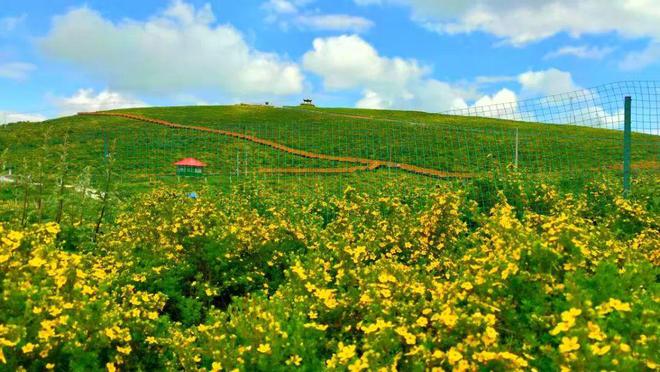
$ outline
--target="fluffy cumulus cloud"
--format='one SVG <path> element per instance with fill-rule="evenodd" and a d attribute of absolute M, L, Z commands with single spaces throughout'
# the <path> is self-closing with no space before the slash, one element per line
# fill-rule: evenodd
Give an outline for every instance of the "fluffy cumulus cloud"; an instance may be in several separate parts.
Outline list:
<path fill-rule="evenodd" d="M 431 70 L 412 59 L 382 57 L 375 48 L 357 35 L 344 35 L 336 37 L 318 38 L 313 42 L 313 48 L 303 56 L 303 67 L 321 77 L 325 88 L 332 91 L 345 90 L 361 90 L 364 96 L 357 102 L 357 107 L 370 108 L 385 108 L 418 109 L 430 111 L 440 111 L 465 107 L 465 92 L 449 84 L 428 77 Z"/>
<path fill-rule="evenodd" d="M 567 72 L 552 68 L 551 69 L 540 71 L 530 71 L 520 74 L 517 79 L 522 89 L 522 94 L 528 96 L 546 96 L 575 91 L 581 89 L 573 80 L 572 75 Z"/>
<path fill-rule="evenodd" d="M 544 59 L 549 59 L 562 57 L 567 56 L 571 56 L 576 57 L 582 59 L 589 59 L 600 60 L 604 58 L 613 52 L 615 48 L 609 47 L 599 47 L 593 46 L 581 45 L 579 46 L 565 46 L 558 49 L 545 55 Z"/>
<path fill-rule="evenodd" d="M 356 103 L 356 107 L 380 109 L 384 108 L 415 109 L 435 112 L 451 110 L 463 110 L 481 107 L 482 116 L 517 118 L 519 94 L 524 98 L 545 96 L 574 91 L 581 89 L 574 81 L 570 73 L 553 68 L 545 70 L 524 72 L 516 76 L 488 77 L 480 77 L 478 83 L 504 82 L 517 83 L 520 89 L 518 93 L 506 88 L 500 90 L 491 95 L 480 94 L 473 89 L 467 89 L 458 85 L 440 81 L 431 77 L 431 68 L 413 59 L 382 56 L 374 47 L 357 35 L 344 35 L 336 37 L 318 38 L 313 42 L 313 48 L 303 56 L 303 67 L 322 78 L 324 89 L 331 91 L 360 91 L 364 95 Z"/>
<path fill-rule="evenodd" d="M 391 4 L 411 7 L 413 19 L 427 29 L 444 34 L 468 33 L 478 31 L 493 35 L 512 45 L 520 46 L 548 38 L 560 33 L 566 33 L 574 37 L 590 34 L 615 33 L 625 38 L 641 38 L 650 40 L 648 47 L 644 50 L 630 52 L 621 65 L 622 69 L 630 70 L 641 69 L 660 60 L 659 44 L 660 40 L 660 7 L 657 0 L 551 0 L 473 0 L 469 1 L 461 0 L 353 0 L 359 5 L 374 5 Z M 592 48 L 570 48 L 557 51 L 555 55 L 572 55 L 582 58 L 601 58 L 612 51 Z"/>
<path fill-rule="evenodd" d="M 106 19 L 99 13 L 87 7 L 77 8 L 55 18 L 48 34 L 39 41 L 40 48 L 48 55 L 71 63 L 102 79 L 113 88 L 138 93 L 173 94 L 200 89 L 216 89 L 225 95 L 243 98 L 266 97 L 270 95 L 287 95 L 300 92 L 303 88 L 303 75 L 297 65 L 275 54 L 262 52 L 248 45 L 241 33 L 229 24 L 217 25 L 210 4 L 198 8 L 179 0 L 175 0 L 169 7 L 145 21 L 127 20 L 116 22 Z"/>
<path fill-rule="evenodd" d="M 27 79 L 31 72 L 36 68 L 33 64 L 21 62 L 6 62 L 4 63 L 0 62 L 0 78 L 15 80 L 19 81 Z"/>
<path fill-rule="evenodd" d="M 562 32 L 575 36 L 600 33 L 615 32 L 625 37 L 647 37 L 660 38 L 660 8 L 655 0 L 632 0 L 628 1 L 614 0 L 555 0 L 551 1 L 541 0 L 474 0 L 470 1 L 458 0 L 437 1 L 433 0 L 354 0 L 359 4 L 364 5 L 390 3 L 410 6 L 413 12 L 413 18 L 430 29 L 443 33 L 453 34 L 480 31 L 489 33 L 506 40 L 513 44 L 520 45 L 544 39 Z"/>
<path fill-rule="evenodd" d="M 373 26 L 373 22 L 363 17 L 356 16 L 345 14 L 327 14 L 306 10 L 305 6 L 312 1 L 306 0 L 270 0 L 262 4 L 262 8 L 267 11 L 267 21 L 279 24 L 281 27 L 286 29 L 292 26 L 306 30 L 325 31 L 353 32 L 358 33 L 366 31 Z"/>
<path fill-rule="evenodd" d="M 108 90 L 103 90 L 97 93 L 92 89 L 79 89 L 76 93 L 69 97 L 57 97 L 52 100 L 59 110 L 61 115 L 71 115 L 80 112 L 85 112 L 107 110 L 124 108 L 145 107 L 149 105 L 139 100 L 120 93 Z"/>

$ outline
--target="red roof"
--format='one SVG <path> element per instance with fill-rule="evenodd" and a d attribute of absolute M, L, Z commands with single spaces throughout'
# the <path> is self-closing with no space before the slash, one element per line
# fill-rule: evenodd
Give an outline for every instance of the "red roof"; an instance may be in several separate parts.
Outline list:
<path fill-rule="evenodd" d="M 186 158 L 174 163 L 174 165 L 183 166 L 200 167 L 204 167 L 208 165 L 194 158 Z"/>

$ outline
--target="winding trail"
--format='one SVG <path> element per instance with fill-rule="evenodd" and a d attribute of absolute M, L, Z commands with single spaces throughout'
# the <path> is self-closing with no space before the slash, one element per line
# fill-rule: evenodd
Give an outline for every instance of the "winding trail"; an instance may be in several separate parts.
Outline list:
<path fill-rule="evenodd" d="M 437 178 L 470 178 L 474 175 L 469 173 L 451 172 L 445 172 L 433 169 L 420 167 L 409 164 L 363 158 L 328 155 L 292 148 L 276 142 L 241 133 L 199 126 L 185 125 L 135 114 L 111 112 L 82 112 L 77 115 L 96 116 L 106 116 L 117 117 L 149 123 L 177 129 L 184 129 L 219 134 L 248 141 L 304 158 L 326 160 L 363 165 L 343 168 L 260 168 L 259 173 L 290 173 L 294 174 L 307 173 L 332 174 L 337 173 L 351 173 L 375 170 L 382 167 L 400 169 L 410 173 Z"/>

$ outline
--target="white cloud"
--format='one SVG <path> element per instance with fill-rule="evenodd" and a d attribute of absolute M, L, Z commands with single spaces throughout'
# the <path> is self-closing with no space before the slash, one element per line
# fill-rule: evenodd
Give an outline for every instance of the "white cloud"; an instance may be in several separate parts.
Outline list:
<path fill-rule="evenodd" d="M 480 31 L 492 34 L 514 45 L 520 45 L 541 40 L 563 32 L 575 37 L 585 34 L 594 34 L 615 32 L 625 37 L 645 37 L 660 38 L 660 8 L 655 0 L 631 0 L 627 1 L 615 0 L 530 0 L 526 1 L 514 0 L 446 0 L 442 1 L 430 0 L 353 0 L 358 4 L 365 5 L 386 3 L 410 6 L 413 12 L 413 19 L 429 29 L 442 33 L 453 34 Z"/>
<path fill-rule="evenodd" d="M 298 66 L 275 54 L 262 52 L 249 46 L 240 32 L 229 24 L 217 25 L 210 4 L 197 8 L 180 0 L 176 0 L 164 11 L 151 17 L 146 21 L 127 20 L 113 22 L 104 18 L 94 10 L 84 7 L 72 10 L 54 18 L 51 30 L 39 43 L 42 49 L 49 55 L 74 64 L 95 76 L 103 78 L 109 86 L 126 91 L 162 94 L 172 94 L 199 89 L 219 89 L 221 93 L 241 98 L 251 98 L 274 95 L 287 95 L 300 92 L 303 88 L 303 76 Z"/>
<path fill-rule="evenodd" d="M 28 113 L 21 113 L 13 112 L 5 111 L 7 112 L 0 111 L 0 124 L 4 124 L 18 122 L 40 122 L 48 119 L 46 117 L 40 114 Z"/>
<path fill-rule="evenodd" d="M 529 120 L 529 115 L 522 115 L 519 111 L 517 94 L 509 89 L 504 88 L 492 95 L 485 95 L 480 98 L 471 106 L 452 113 L 459 115 L 485 117 L 514 120 Z"/>
<path fill-rule="evenodd" d="M 96 94 L 93 89 L 79 89 L 75 94 L 69 97 L 57 97 L 53 99 L 54 104 L 58 107 L 61 115 L 71 115 L 80 112 L 86 112 L 138 107 L 145 107 L 149 105 L 141 101 L 114 91 L 106 90 L 101 91 Z"/>
<path fill-rule="evenodd" d="M 361 90 L 364 96 L 357 102 L 356 106 L 366 108 L 384 108 L 417 109 L 431 111 L 443 111 L 467 106 L 463 98 L 467 93 L 449 84 L 427 77 L 431 70 L 412 59 L 382 57 L 376 49 L 357 35 L 342 35 L 342 36 L 314 39 L 313 48 L 303 56 L 303 64 L 304 68 L 320 76 L 323 80 L 324 87 L 329 90 Z"/>
<path fill-rule="evenodd" d="M 517 95 L 512 91 L 508 89 L 504 88 L 499 91 L 495 94 L 491 96 L 486 95 L 481 98 L 475 102 L 474 106 L 486 106 L 502 104 L 515 104 L 517 100 Z"/>
<path fill-rule="evenodd" d="M 620 64 L 620 68 L 627 71 L 634 70 L 638 70 L 650 65 L 657 63 L 660 59 L 660 41 L 656 41 L 649 44 L 646 49 L 639 51 L 629 53 L 623 60 Z"/>
<path fill-rule="evenodd" d="M 568 72 L 563 71 L 553 68 L 542 71 L 530 71 L 523 73 L 518 76 L 518 81 L 521 86 L 523 95 L 531 95 L 546 96 L 575 91 L 581 89 L 573 80 L 572 75 Z"/>
<path fill-rule="evenodd" d="M 30 73 L 36 68 L 33 64 L 21 62 L 9 62 L 5 63 L 0 63 L 0 78 L 4 78 L 19 81 L 27 79 Z"/>
<path fill-rule="evenodd" d="M 518 77 L 514 76 L 507 76 L 504 75 L 500 76 L 479 76 L 474 79 L 476 84 L 494 84 L 508 82 L 516 81 Z"/>
<path fill-rule="evenodd" d="M 544 59 L 549 59 L 556 58 L 564 56 L 572 56 L 583 59 L 591 59 L 600 60 L 612 53 L 615 49 L 611 47 L 603 47 L 589 46 L 583 45 L 581 46 L 565 46 L 547 54 L 544 57 Z"/>
<path fill-rule="evenodd" d="M 402 86 L 408 81 L 421 78 L 426 72 L 425 68 L 419 65 L 417 61 L 398 58 L 391 58 L 381 57 L 373 47 L 357 35 L 343 35 L 338 37 L 318 38 L 313 41 L 313 50 L 306 53 L 303 57 L 303 67 L 323 77 L 326 88 L 333 89 L 342 89 L 358 87 L 365 84 Z"/>
<path fill-rule="evenodd" d="M 295 21 L 300 27 L 316 30 L 335 31 L 364 32 L 373 26 L 373 23 L 369 20 L 362 17 L 340 14 L 323 14 L 321 15 L 303 15 L 296 17 Z"/>
<path fill-rule="evenodd" d="M 274 13 L 281 14 L 293 14 L 298 12 L 297 8 L 292 2 L 285 0 L 270 0 L 262 5 L 263 8 Z"/>
<path fill-rule="evenodd" d="M 300 29 L 319 31 L 328 31 L 351 32 L 358 33 L 365 32 L 373 26 L 373 22 L 363 17 L 344 14 L 324 14 L 304 9 L 304 6 L 312 1 L 306 0 L 291 1 L 283 0 L 269 0 L 262 5 L 262 8 L 267 11 L 266 21 L 279 24 L 282 28 L 286 29 L 290 26 L 294 26 Z"/>

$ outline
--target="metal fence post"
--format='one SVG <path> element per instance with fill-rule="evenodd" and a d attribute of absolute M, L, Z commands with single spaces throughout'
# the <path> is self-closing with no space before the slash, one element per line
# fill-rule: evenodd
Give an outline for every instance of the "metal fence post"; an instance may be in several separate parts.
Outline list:
<path fill-rule="evenodd" d="M 624 149 L 623 153 L 624 157 L 623 162 L 623 183 L 624 195 L 629 195 L 631 187 L 630 181 L 631 182 L 631 96 L 625 96 L 624 113 Z"/>
<path fill-rule="evenodd" d="M 519 130 L 517 127 L 515 130 L 515 166 L 516 172 L 518 168 L 519 150 Z"/>

